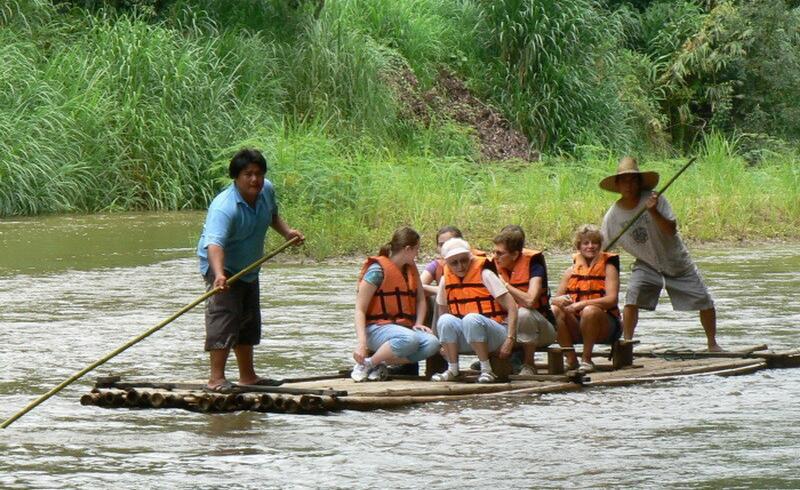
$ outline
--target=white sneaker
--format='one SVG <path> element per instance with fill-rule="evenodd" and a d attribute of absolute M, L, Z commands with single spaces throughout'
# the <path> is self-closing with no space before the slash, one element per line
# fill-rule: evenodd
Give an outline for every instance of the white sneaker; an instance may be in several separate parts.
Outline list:
<path fill-rule="evenodd" d="M 439 382 L 444 382 L 453 381 L 457 380 L 460 376 L 459 374 L 454 374 L 451 370 L 446 370 L 445 372 L 433 374 L 430 381 Z"/>
<path fill-rule="evenodd" d="M 595 363 L 589 362 L 581 361 L 578 369 L 581 371 L 585 373 L 590 373 L 595 371 L 597 367 L 593 364 Z"/>
<path fill-rule="evenodd" d="M 374 367 L 370 370 L 367 376 L 367 381 L 384 381 L 388 379 L 389 374 L 387 366 L 382 363 Z"/>
<path fill-rule="evenodd" d="M 492 372 L 484 371 L 483 373 L 482 371 L 477 379 L 478 384 L 479 383 L 493 383 L 496 381 L 496 377 Z"/>
<path fill-rule="evenodd" d="M 521 369 L 518 375 L 523 376 L 533 376 L 537 374 L 536 368 L 535 367 L 528 364 L 524 364 Z"/>
<path fill-rule="evenodd" d="M 369 373 L 369 369 L 363 364 L 356 364 L 353 368 L 351 372 L 351 379 L 356 382 L 362 382 L 366 380 Z"/>

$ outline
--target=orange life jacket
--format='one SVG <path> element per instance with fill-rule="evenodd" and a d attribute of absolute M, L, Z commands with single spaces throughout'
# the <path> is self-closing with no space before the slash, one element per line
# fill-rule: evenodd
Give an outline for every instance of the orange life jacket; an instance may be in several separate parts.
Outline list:
<path fill-rule="evenodd" d="M 392 323 L 412 327 L 416 320 L 416 305 L 418 284 L 416 280 L 416 276 L 412 271 L 406 270 L 404 274 L 388 257 L 382 256 L 368 258 L 362 267 L 359 276 L 359 285 L 370 265 L 377 262 L 382 267 L 384 275 L 383 281 L 374 294 L 370 302 L 366 315 L 367 324 L 385 324 Z"/>
<path fill-rule="evenodd" d="M 434 276 L 434 278 L 437 284 L 441 284 L 441 279 L 444 273 L 445 260 L 441 258 L 436 258 L 437 266 Z M 471 249 L 472 256 L 479 256 L 486 257 L 486 252 L 476 249 Z"/>
<path fill-rule="evenodd" d="M 609 263 L 615 264 L 619 269 L 619 255 L 605 252 L 601 252 L 598 258 L 592 266 L 588 265 L 583 257 L 580 253 L 573 254 L 573 271 L 567 283 L 567 292 L 572 298 L 573 302 L 601 298 L 606 295 L 605 283 L 606 273 L 606 265 Z M 621 313 L 616 305 L 606 311 L 619 318 Z"/>
<path fill-rule="evenodd" d="M 544 314 L 549 315 L 550 309 L 550 291 L 548 285 L 545 260 L 543 255 L 539 250 L 523 249 L 521 253 L 510 272 L 500 266 L 495 258 L 495 265 L 501 278 L 508 284 L 525 292 L 529 290 L 530 282 L 531 278 L 530 273 L 531 261 L 538 263 L 543 267 L 545 272 L 542 278 L 542 288 L 539 297 L 535 299 L 534 308 Z"/>
<path fill-rule="evenodd" d="M 462 278 L 458 277 L 446 264 L 444 268 L 445 286 L 447 301 L 450 313 L 460 318 L 469 313 L 478 313 L 499 322 L 504 322 L 507 314 L 503 308 L 490 293 L 482 281 L 482 271 L 487 268 L 494 271 L 493 263 L 484 256 L 475 256 L 471 261 L 466 275 Z"/>

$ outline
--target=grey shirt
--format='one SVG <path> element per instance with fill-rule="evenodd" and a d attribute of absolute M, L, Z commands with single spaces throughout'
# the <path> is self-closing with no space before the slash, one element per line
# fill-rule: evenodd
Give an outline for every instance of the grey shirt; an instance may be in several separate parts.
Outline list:
<path fill-rule="evenodd" d="M 678 233 L 671 235 L 663 233 L 647 211 L 638 220 L 616 243 L 637 259 L 645 263 L 665 275 L 672 276 L 681 276 L 695 269 L 694 264 L 683 241 Z M 639 204 L 634 209 L 624 209 L 615 202 L 607 212 L 603 220 L 601 230 L 603 237 L 604 243 L 609 243 L 645 205 L 647 199 L 652 191 L 642 191 Z M 675 214 L 665 197 L 661 196 L 656 209 L 666 218 L 670 220 L 675 220 Z"/>

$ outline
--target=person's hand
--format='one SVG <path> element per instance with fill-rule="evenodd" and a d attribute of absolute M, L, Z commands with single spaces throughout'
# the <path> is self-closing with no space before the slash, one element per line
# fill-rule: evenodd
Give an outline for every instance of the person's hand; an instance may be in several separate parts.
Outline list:
<path fill-rule="evenodd" d="M 222 275 L 217 275 L 214 280 L 213 285 L 214 288 L 218 288 L 222 290 L 224 290 L 228 289 L 227 278 L 224 274 Z"/>
<path fill-rule="evenodd" d="M 367 356 L 367 349 L 366 345 L 359 344 L 353 352 L 353 357 L 357 364 L 363 364 L 365 359 Z"/>
<path fill-rule="evenodd" d="M 649 211 L 653 211 L 655 210 L 658 203 L 659 197 L 659 193 L 657 192 L 652 192 L 650 196 L 646 199 L 645 205 L 648 210 Z"/>
<path fill-rule="evenodd" d="M 507 338 L 503 344 L 500 349 L 498 357 L 501 359 L 505 359 L 509 358 L 511 354 L 515 344 L 514 338 Z"/>
<path fill-rule="evenodd" d="M 572 297 L 566 294 L 554 298 L 551 300 L 551 304 L 563 309 L 573 303 Z"/>
<path fill-rule="evenodd" d="M 582 310 L 583 309 L 587 306 L 585 302 L 576 302 L 578 303 L 573 303 L 569 305 L 565 308 L 565 311 L 572 314 L 577 316 Z"/>
<path fill-rule="evenodd" d="M 304 243 L 305 238 L 303 234 L 298 230 L 294 229 L 290 229 L 285 236 L 285 240 L 290 240 L 294 238 L 299 238 L 299 240 L 295 241 L 293 245 L 298 246 Z"/>
<path fill-rule="evenodd" d="M 422 324 L 415 324 L 412 328 L 413 330 L 420 331 L 431 334 L 433 333 L 432 330 L 428 327 Z"/>

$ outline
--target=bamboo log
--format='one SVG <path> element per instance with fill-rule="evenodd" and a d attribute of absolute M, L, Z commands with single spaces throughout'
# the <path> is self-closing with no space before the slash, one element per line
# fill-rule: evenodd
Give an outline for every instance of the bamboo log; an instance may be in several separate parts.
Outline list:
<path fill-rule="evenodd" d="M 688 374 L 680 374 L 626 378 L 620 378 L 597 381 L 589 383 L 592 386 L 602 386 L 606 387 L 619 386 L 626 386 L 639 384 L 670 381 L 699 376 L 704 376 L 715 375 L 724 377 L 749 374 L 767 368 L 766 360 L 753 363 L 732 367 L 728 367 L 716 365 L 711 366 L 713 369 L 698 371 Z"/>
<path fill-rule="evenodd" d="M 126 405 L 133 407 L 139 406 L 140 394 L 137 390 L 131 389 L 126 392 Z"/>
<path fill-rule="evenodd" d="M 323 375 L 301 377 L 283 378 L 282 380 L 284 384 L 299 383 L 304 382 L 321 381 L 335 379 L 345 378 L 349 377 L 349 369 L 345 375 L 340 371 L 339 373 Z"/>
<path fill-rule="evenodd" d="M 80 401 L 81 405 L 85 406 L 90 405 L 98 405 L 100 397 L 99 393 L 89 393 L 82 395 Z"/>
<path fill-rule="evenodd" d="M 209 395 L 206 395 L 197 397 L 197 406 L 200 410 L 204 412 L 208 412 L 213 409 L 214 399 Z"/>
<path fill-rule="evenodd" d="M 284 400 L 284 410 L 288 413 L 296 413 L 300 410 L 300 405 L 298 401 L 293 397 L 285 397 Z"/>
<path fill-rule="evenodd" d="M 468 395 L 482 393 L 496 393 L 513 389 L 511 383 L 494 383 L 486 384 L 456 382 L 438 383 L 433 382 L 422 384 L 418 384 L 410 386 L 407 385 L 401 388 L 394 388 L 388 387 L 385 389 L 377 391 L 372 391 L 363 395 L 355 394 L 352 396 L 443 396 Z"/>
<path fill-rule="evenodd" d="M 423 403 L 446 401 L 453 401 L 474 398 L 474 395 L 454 395 L 450 396 L 438 395 L 428 396 L 350 396 L 339 399 L 338 407 L 345 409 L 365 411 L 372 410 L 393 408 Z"/>
<path fill-rule="evenodd" d="M 211 396 L 212 400 L 212 404 L 211 406 L 214 411 L 224 411 L 228 405 L 227 397 L 231 395 L 223 395 L 213 394 Z"/>
<path fill-rule="evenodd" d="M 347 392 L 342 390 L 337 390 L 313 388 L 287 387 L 281 386 L 277 387 L 253 385 L 236 385 L 235 390 L 236 393 L 273 393 L 297 395 L 307 394 L 314 395 L 347 396 Z M 205 389 L 206 385 L 202 383 L 170 383 L 148 382 L 116 382 L 106 387 L 127 390 L 141 388 L 172 390 L 178 390 L 201 391 Z M 340 377 L 330 378 L 337 379 Z"/>
<path fill-rule="evenodd" d="M 261 394 L 260 397 L 260 402 L 259 411 L 270 411 L 274 406 L 274 400 L 271 395 L 267 394 Z"/>
<path fill-rule="evenodd" d="M 159 392 L 157 392 L 152 394 L 149 398 L 149 404 L 154 408 L 161 408 L 165 406 L 167 400 L 165 395 Z"/>
<path fill-rule="evenodd" d="M 575 383 L 560 383 L 558 384 L 549 384 L 512 390 L 500 394 L 503 395 L 512 395 L 535 394 L 557 393 L 560 392 L 577 391 L 582 389 L 582 385 Z M 482 394 L 479 396 L 488 396 L 488 394 Z"/>
<path fill-rule="evenodd" d="M 321 407 L 321 400 L 318 398 L 306 395 L 301 395 L 299 401 L 300 409 L 307 412 L 316 411 Z"/>
<path fill-rule="evenodd" d="M 273 397 L 273 408 L 277 411 L 281 412 L 285 411 L 285 400 L 286 400 L 283 396 L 277 395 Z"/>
<path fill-rule="evenodd" d="M 329 411 L 337 410 L 341 409 L 340 402 L 338 397 L 328 396 L 321 396 L 319 398 L 321 402 L 321 406 L 326 410 L 331 410 Z"/>

